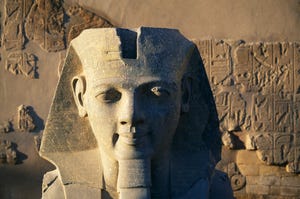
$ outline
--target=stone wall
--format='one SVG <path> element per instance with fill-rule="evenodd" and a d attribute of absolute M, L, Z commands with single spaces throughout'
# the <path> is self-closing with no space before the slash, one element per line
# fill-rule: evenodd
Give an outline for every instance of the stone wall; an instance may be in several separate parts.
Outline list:
<path fill-rule="evenodd" d="M 227 171 L 237 198 L 258 197 L 269 196 L 266 198 L 297 198 L 300 194 L 299 160 L 300 156 L 299 150 L 300 114 L 300 44 L 296 42 L 259 42 L 247 43 L 243 41 L 225 40 L 195 40 L 202 57 L 215 99 L 219 117 L 223 144 L 223 157 L 217 168 Z"/>
<path fill-rule="evenodd" d="M 49 0 L 0 0 L 0 163 L 0 198 L 40 198 L 42 176 L 47 171 L 53 169 L 53 166 L 38 156 L 39 143 L 60 72 L 68 43 L 84 29 L 94 27 L 109 27 L 113 26 L 132 27 L 143 25 L 178 28 L 196 43 L 203 59 L 207 74 L 210 80 L 218 111 L 223 144 L 224 144 L 222 158 L 218 168 L 228 173 L 237 199 L 254 198 L 290 199 L 299 198 L 300 192 L 300 149 L 300 28 L 300 10 L 299 1 L 254 1 L 248 5 L 246 1 L 223 0 L 209 1 L 175 1 L 171 4 L 154 0 L 142 4 L 135 0 L 131 1 L 122 0 L 118 2 L 114 1 L 72 0 L 59 1 Z"/>

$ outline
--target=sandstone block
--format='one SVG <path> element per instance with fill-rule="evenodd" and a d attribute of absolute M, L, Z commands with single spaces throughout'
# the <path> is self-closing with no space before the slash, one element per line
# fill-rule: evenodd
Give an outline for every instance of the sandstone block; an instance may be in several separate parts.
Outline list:
<path fill-rule="evenodd" d="M 269 194 L 270 188 L 269 186 L 265 185 L 247 185 L 246 188 L 246 192 L 249 193 L 262 195 L 266 195 Z"/>

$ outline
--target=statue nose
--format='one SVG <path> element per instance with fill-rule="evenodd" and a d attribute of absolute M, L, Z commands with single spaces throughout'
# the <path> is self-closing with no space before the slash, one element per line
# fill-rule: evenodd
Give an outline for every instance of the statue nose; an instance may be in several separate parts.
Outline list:
<path fill-rule="evenodd" d="M 142 108 L 139 104 L 140 104 L 135 98 L 134 94 L 132 94 L 125 97 L 127 98 L 123 100 L 121 105 L 122 107 L 121 112 L 119 112 L 119 122 L 121 126 L 128 126 L 129 128 L 134 127 L 135 127 L 144 123 L 145 121 L 145 120 Z"/>

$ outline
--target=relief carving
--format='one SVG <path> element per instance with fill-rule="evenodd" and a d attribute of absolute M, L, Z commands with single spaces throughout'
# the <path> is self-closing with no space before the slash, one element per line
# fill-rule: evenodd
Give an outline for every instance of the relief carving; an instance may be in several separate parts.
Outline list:
<path fill-rule="evenodd" d="M 32 6 L 28 15 L 26 19 L 25 28 L 25 32 L 28 39 L 33 40 L 40 44 L 42 48 L 49 52 L 54 52 L 62 50 L 66 48 L 65 39 L 65 29 L 64 22 L 65 14 L 64 9 L 62 5 L 62 1 L 50 0 L 36 0 Z"/>
<path fill-rule="evenodd" d="M 6 140 L 0 140 L 0 165 L 3 164 L 7 163 L 10 164 L 16 164 L 17 160 L 17 153 L 13 146 L 11 142 Z"/>
<path fill-rule="evenodd" d="M 24 132 L 25 130 L 26 132 L 33 131 L 35 129 L 35 125 L 32 117 L 30 113 L 30 111 L 28 107 L 24 105 L 20 105 L 18 108 L 18 128 L 19 130 Z"/>
<path fill-rule="evenodd" d="M 252 59 L 251 54 L 252 50 L 252 46 L 244 43 L 242 43 L 239 47 L 235 48 L 233 59 L 234 69 L 234 77 L 235 83 L 240 91 L 241 92 L 246 93 L 244 92 L 249 92 L 251 91 L 252 73 Z"/>
<path fill-rule="evenodd" d="M 206 71 L 207 72 L 214 95 L 219 117 L 221 130 L 223 134 L 222 140 L 224 145 L 231 149 L 236 149 L 235 138 L 240 133 L 246 134 L 244 141 L 244 147 L 250 150 L 257 150 L 258 158 L 267 164 L 282 165 L 287 165 L 287 171 L 299 173 L 299 155 L 297 147 L 300 145 L 296 140 L 296 136 L 300 131 L 299 107 L 300 95 L 300 43 L 281 42 L 267 43 L 248 43 L 241 41 L 229 41 L 197 40 L 196 43 L 203 58 Z"/>
<path fill-rule="evenodd" d="M 13 52 L 7 55 L 6 65 L 5 69 L 15 75 L 23 75 L 30 78 L 37 78 L 38 75 L 37 70 L 36 61 L 37 63 L 37 58 L 34 54 L 30 54 L 23 52 Z"/>
<path fill-rule="evenodd" d="M 68 36 L 67 43 L 69 44 L 71 40 L 78 36 L 84 29 L 93 28 L 102 28 L 113 27 L 108 21 L 104 19 L 85 9 L 78 5 L 68 7 L 67 14 L 71 17 L 69 27 L 70 25 L 70 29 L 68 32 Z"/>
<path fill-rule="evenodd" d="M 226 167 L 225 170 L 227 173 L 230 180 L 232 189 L 235 191 L 240 190 L 244 188 L 246 184 L 246 177 L 240 173 L 240 172 L 236 164 L 237 163 L 231 162 L 224 167 Z"/>
<path fill-rule="evenodd" d="M 24 34 L 24 20 L 28 14 L 30 8 L 33 2 L 33 0 L 4 0 L 5 8 L 5 14 L 4 27 L 3 44 L 6 50 L 8 51 L 15 50 L 19 50 L 23 49 L 26 41 L 26 38 Z"/>
<path fill-rule="evenodd" d="M 213 85 L 215 85 L 222 84 L 224 80 L 226 80 L 232 72 L 232 68 L 230 62 L 230 46 L 222 40 L 218 41 L 212 41 L 210 65 L 210 76 L 211 74 L 210 80 Z"/>

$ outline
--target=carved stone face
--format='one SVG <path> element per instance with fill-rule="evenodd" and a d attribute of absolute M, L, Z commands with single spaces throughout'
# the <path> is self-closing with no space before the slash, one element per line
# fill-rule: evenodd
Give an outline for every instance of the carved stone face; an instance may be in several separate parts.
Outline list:
<path fill-rule="evenodd" d="M 114 198 L 177 198 L 187 192 L 199 179 L 209 179 L 214 165 L 220 154 L 217 116 L 212 97 L 199 54 L 194 44 L 186 39 L 177 30 L 141 27 L 133 30 L 115 28 L 109 29 L 92 29 L 83 31 L 78 37 L 71 42 L 55 98 L 51 110 L 41 148 L 41 154 L 57 164 L 62 174 L 62 181 L 68 186 L 77 189 L 79 184 L 97 188 L 97 192 L 104 190 Z M 204 180 L 205 188 L 197 189 L 198 193 L 207 192 L 208 181 Z M 84 164 L 76 164 L 79 160 L 83 160 Z M 69 98 L 72 93 L 75 100 Z M 210 149 L 214 157 L 210 157 Z M 194 163 L 187 166 L 188 161 Z M 63 120 L 65 125 L 61 125 Z"/>
<path fill-rule="evenodd" d="M 84 115 L 86 113 L 100 149 L 114 159 L 141 159 L 152 157 L 158 154 L 162 154 L 169 147 L 179 119 L 181 103 L 181 80 L 175 78 L 165 79 L 158 73 L 154 74 L 148 73 L 142 76 L 138 75 L 142 69 L 138 67 L 124 66 L 115 66 L 113 73 L 102 73 L 100 69 L 95 68 L 83 77 L 76 77 L 74 82 L 76 82 L 75 91 L 78 97 L 82 94 L 82 99 L 79 97 L 78 102 L 82 101 L 82 106 L 79 107 Z"/>

